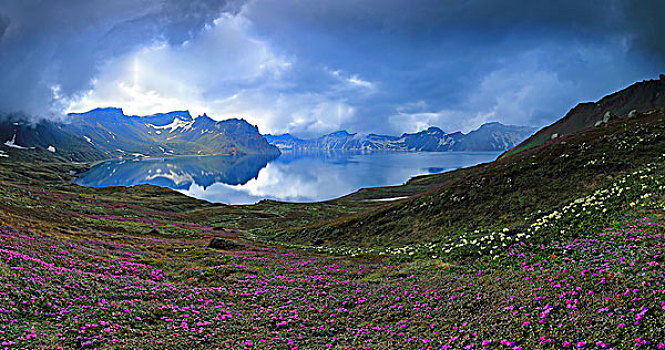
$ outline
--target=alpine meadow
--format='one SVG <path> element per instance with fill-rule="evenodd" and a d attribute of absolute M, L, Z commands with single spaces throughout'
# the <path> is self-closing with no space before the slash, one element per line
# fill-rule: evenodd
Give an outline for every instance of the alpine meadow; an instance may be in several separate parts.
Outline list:
<path fill-rule="evenodd" d="M 60 2 L 0 0 L 0 349 L 515 349 L 665 349 L 665 39 L 664 2 L 648 0 L 559 1 L 249 0 L 76 0 Z"/>

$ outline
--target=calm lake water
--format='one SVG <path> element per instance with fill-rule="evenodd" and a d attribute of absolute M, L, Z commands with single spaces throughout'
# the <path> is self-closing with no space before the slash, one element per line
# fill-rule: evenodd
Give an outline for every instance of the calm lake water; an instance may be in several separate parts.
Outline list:
<path fill-rule="evenodd" d="M 171 188 L 187 195 L 208 201 L 232 204 L 250 204 L 265 199 L 293 202 L 309 202 L 331 199 L 346 195 L 364 187 L 398 185 L 417 175 L 438 173 L 494 160 L 500 152 L 432 152 L 414 153 L 392 152 L 388 153 L 354 154 L 348 153 L 322 154 L 283 154 L 278 157 L 255 155 L 237 157 L 219 156 L 195 156 L 168 158 L 151 158 L 111 161 L 99 164 L 79 176 L 77 183 L 82 186 L 99 187 L 150 184 Z"/>

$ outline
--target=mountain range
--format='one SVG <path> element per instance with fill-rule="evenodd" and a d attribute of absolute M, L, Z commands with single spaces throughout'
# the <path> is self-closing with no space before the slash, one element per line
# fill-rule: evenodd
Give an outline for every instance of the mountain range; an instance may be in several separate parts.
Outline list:
<path fill-rule="evenodd" d="M 178 111 L 147 116 L 126 116 L 120 108 L 98 108 L 85 113 L 70 113 L 65 122 L 56 122 L 45 120 L 34 123 L 7 118 L 0 125 L 0 139 L 19 147 L 39 147 L 63 154 L 74 160 L 89 161 L 128 156 L 159 156 L 228 154 L 233 155 L 256 154 L 279 155 L 279 151 L 275 146 L 271 145 L 260 135 L 258 128 L 241 119 L 230 119 L 216 122 L 205 114 L 194 119 L 188 111 Z"/>
<path fill-rule="evenodd" d="M 364 135 L 342 131 L 327 134 L 315 139 L 300 139 L 289 134 L 275 135 L 264 135 L 269 142 L 283 151 L 310 152 L 315 151 L 416 151 L 431 152 L 454 151 L 503 151 L 511 148 L 532 134 L 537 128 L 522 126 L 506 125 L 496 122 L 484 124 L 479 128 L 466 134 L 461 132 L 447 133 L 437 127 L 430 127 L 426 130 L 415 133 L 405 133 L 400 136 L 396 136 L 372 134 Z"/>
<path fill-rule="evenodd" d="M 373 134 L 364 135 L 339 131 L 310 140 L 300 139 L 289 134 L 277 135 L 260 135 L 258 128 L 241 119 L 230 119 L 216 122 L 205 114 L 195 118 L 187 111 L 176 111 L 145 116 L 125 115 L 121 108 L 98 108 L 84 113 L 72 113 L 62 122 L 46 120 L 30 122 L 15 116 L 4 117 L 0 124 L 0 139 L 6 147 L 23 148 L 37 147 L 51 151 L 75 161 L 94 161 L 122 157 L 138 157 L 147 156 L 158 157 L 182 155 L 212 155 L 216 154 L 237 155 L 256 154 L 279 155 L 281 151 L 315 152 L 324 151 L 500 151 L 509 149 L 534 132 L 535 128 L 489 123 L 467 134 L 457 132 L 449 134 L 434 126 L 417 133 L 405 133 L 400 136 L 394 136 Z"/>
<path fill-rule="evenodd" d="M 241 119 L 230 119 L 222 121 L 215 121 L 206 115 L 193 118 L 188 111 L 178 111 L 148 116 L 126 116 L 120 108 L 104 108 L 80 114 L 70 114 L 69 123 L 61 126 L 64 131 L 79 135 L 108 154 L 114 156 L 133 154 L 167 156 L 172 155 L 217 154 L 280 154 L 274 146 L 269 145 L 259 133 L 258 128 Z"/>
<path fill-rule="evenodd" d="M 459 132 L 447 133 L 435 126 L 416 133 L 405 133 L 400 136 L 349 133 L 345 131 L 339 131 L 313 139 L 300 139 L 289 134 L 275 135 L 260 135 L 258 128 L 241 119 L 230 119 L 216 122 L 205 114 L 195 118 L 187 111 L 177 111 L 146 116 L 125 115 L 121 108 L 98 108 L 85 113 L 71 113 L 62 121 L 43 120 L 32 122 L 14 115 L 0 117 L 0 145 L 2 157 L 6 157 L 5 149 L 21 149 L 38 148 L 52 152 L 74 161 L 94 161 L 120 157 L 230 154 L 234 155 L 255 154 L 279 155 L 281 151 L 316 152 L 325 151 L 506 151 L 501 158 L 552 142 L 558 138 L 570 136 L 587 128 L 604 127 L 616 119 L 625 117 L 630 118 L 650 113 L 656 109 L 665 107 L 665 74 L 658 79 L 638 82 L 622 90 L 609 95 L 596 102 L 580 103 L 557 122 L 534 133 L 535 128 L 522 126 L 505 125 L 495 122 L 486 124 L 466 134 Z"/>
<path fill-rule="evenodd" d="M 661 192 L 664 188 L 656 177 L 661 176 L 665 143 L 665 74 L 658 79 L 639 82 L 604 97 L 598 101 L 580 103 L 557 122 L 542 129 L 492 162 L 441 174 L 413 178 L 403 185 L 392 188 L 367 188 L 338 200 L 342 202 L 388 198 L 395 202 L 382 208 L 328 221 L 285 230 L 273 235 L 277 240 L 297 244 L 334 245 L 354 247 L 386 244 L 409 244 L 435 237 L 445 237 L 452 232 L 476 232 L 481 236 L 488 233 L 476 229 L 485 225 L 512 227 L 507 232 L 513 233 L 542 228 L 538 222 L 526 224 L 536 215 L 544 215 L 559 222 L 563 210 L 577 204 L 581 209 L 571 211 L 565 234 L 578 239 L 581 227 L 589 227 L 596 218 L 616 222 L 625 220 L 626 216 L 609 214 L 613 205 L 629 207 L 645 202 L 642 212 L 653 212 L 655 207 L 647 198 L 653 196 L 647 186 L 630 183 L 636 179 L 652 181 Z M 599 211 L 589 214 L 592 205 L 589 199 L 593 197 Z M 552 235 L 564 235 L 564 230 L 551 230 Z M 639 193 L 628 197 L 624 190 Z M 608 221 L 598 221 L 601 230 Z M 586 214 L 587 223 L 578 218 Z M 543 242 L 550 241 L 551 237 L 542 237 Z M 611 200 L 607 193 L 615 193 Z"/>

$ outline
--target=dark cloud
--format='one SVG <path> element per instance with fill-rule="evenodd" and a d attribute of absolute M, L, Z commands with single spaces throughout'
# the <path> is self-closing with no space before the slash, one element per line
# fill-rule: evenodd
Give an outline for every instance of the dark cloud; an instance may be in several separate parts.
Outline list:
<path fill-rule="evenodd" d="M 594 99 L 641 79 L 655 77 L 665 62 L 665 57 L 660 51 L 663 45 L 655 46 L 664 32 L 658 15 L 661 1 L 632 2 L 627 0 L 593 1 L 566 0 L 560 1 L 493 1 L 487 0 L 451 1 L 426 0 L 402 1 L 397 0 L 365 1 L 342 0 L 331 2 L 285 0 L 278 2 L 256 0 L 249 3 L 244 14 L 255 23 L 257 31 L 294 52 L 302 64 L 323 65 L 353 72 L 362 72 L 364 78 L 378 83 L 383 91 L 361 101 L 352 96 L 347 101 L 358 108 L 356 117 L 343 127 L 366 131 L 383 127 L 386 132 L 395 132 L 429 123 L 440 123 L 446 129 L 476 127 L 479 122 L 494 120 L 539 126 L 556 120 L 577 102 Z M 398 108 L 416 104 L 421 109 L 414 112 L 398 112 Z"/>
<path fill-rule="evenodd" d="M 657 64 L 663 65 L 665 58 L 665 21 L 662 16 L 665 12 L 665 2 L 661 1 L 640 1 L 638 2 L 629 2 L 623 7 L 626 18 L 625 23 L 625 30 L 633 35 L 633 43 L 638 50 L 652 53 Z"/>
<path fill-rule="evenodd" d="M 250 1 L 250 17 L 256 19 L 261 25 L 277 32 L 288 31 L 293 28 L 309 28 L 323 33 L 374 32 L 380 31 L 394 35 L 405 35 L 412 39 L 436 37 L 444 38 L 461 33 L 476 33 L 483 37 L 495 37 L 520 28 L 528 28 L 539 31 L 548 29 L 584 31 L 601 29 L 605 30 L 616 25 L 618 21 L 623 21 L 624 1 L 585 1 L 565 0 L 553 2 L 547 1 L 512 0 L 504 1 L 478 0 L 459 1 L 455 0 L 414 0 L 410 1 L 394 0 L 367 1 L 342 0 L 331 2 L 283 0 L 285 1 Z"/>
<path fill-rule="evenodd" d="M 77 94 L 87 90 L 104 62 L 156 40 L 178 43 L 191 39 L 202 27 L 218 17 L 227 7 L 227 2 L 207 0 L 189 1 L 166 0 L 162 1 L 132 0 L 107 1 L 103 0 L 79 0 L 51 1 L 28 0 L 12 2 L 2 2 L 0 9 L 1 18 L 8 19 L 0 21 L 0 32 L 4 32 L 0 46 L 0 111 L 7 113 L 19 112 L 42 117 L 51 114 L 59 114 Z M 6 25 L 10 20 L 11 26 Z"/>
<path fill-rule="evenodd" d="M 43 115 L 73 105 L 81 108 L 110 103 L 141 112 L 158 112 L 168 108 L 203 110 L 214 116 L 243 116 L 270 132 L 293 132 L 304 137 L 345 127 L 349 131 L 399 133 L 437 124 L 448 131 L 476 128 L 481 122 L 492 121 L 539 126 L 556 120 L 577 102 L 595 99 L 638 80 L 657 77 L 665 63 L 665 22 L 659 18 L 665 9 L 663 1 L 597 0 L 534 1 L 530 0 L 335 0 L 248 0 L 244 1 L 182 0 L 71 0 L 55 2 L 33 0 L 1 3 L 0 8 L 0 61 L 0 110 Z"/>
<path fill-rule="evenodd" d="M 2 38 L 5 32 L 10 24 L 10 22 L 9 18 L 4 16 L 0 15 L 0 40 L 2 40 Z"/>
<path fill-rule="evenodd" d="M 198 35 L 202 27 L 216 19 L 224 12 L 233 13 L 238 12 L 238 5 L 218 0 L 204 0 L 192 1 L 171 0 L 163 2 L 157 11 L 152 11 L 139 16 L 126 19 L 116 24 L 105 34 L 100 42 L 104 46 L 99 49 L 105 54 L 122 54 L 138 43 L 145 43 L 153 39 L 163 40 L 172 45 L 178 45 Z"/>

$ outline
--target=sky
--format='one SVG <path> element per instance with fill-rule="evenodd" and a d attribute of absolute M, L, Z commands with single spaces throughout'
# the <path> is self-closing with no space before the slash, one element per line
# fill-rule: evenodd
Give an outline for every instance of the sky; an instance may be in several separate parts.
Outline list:
<path fill-rule="evenodd" d="M 437 126 L 448 132 L 472 130 L 489 121 L 541 127 L 556 121 L 578 102 L 593 101 L 642 79 L 656 79 L 665 69 L 665 2 L 659 0 L 551 1 L 519 0 L 227 0 L 0 0 L 0 113 L 63 120 L 68 112 L 82 112 L 98 107 L 121 107 L 127 115 L 145 115 L 176 110 L 189 110 L 194 115 L 206 114 L 218 120 L 241 117 L 258 126 L 262 133 L 291 133 L 305 138 L 344 129 L 350 132 L 400 134 Z"/>

